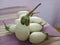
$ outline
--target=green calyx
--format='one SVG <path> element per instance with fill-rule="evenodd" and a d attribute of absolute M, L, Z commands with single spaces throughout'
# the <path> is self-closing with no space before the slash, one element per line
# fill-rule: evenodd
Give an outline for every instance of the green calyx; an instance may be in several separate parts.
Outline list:
<path fill-rule="evenodd" d="M 28 26 L 30 22 L 30 18 L 27 16 L 23 16 L 21 19 L 21 24 L 25 25 L 24 24 L 27 26 Z"/>
<path fill-rule="evenodd" d="M 24 25 L 28 26 L 30 24 L 30 20 L 29 16 L 32 16 L 34 11 L 42 4 L 40 2 L 36 7 L 25 16 L 24 15 L 21 19 L 21 24 Z"/>
<path fill-rule="evenodd" d="M 3 22 L 6 30 L 9 31 L 9 25 L 8 27 L 4 21 Z"/>

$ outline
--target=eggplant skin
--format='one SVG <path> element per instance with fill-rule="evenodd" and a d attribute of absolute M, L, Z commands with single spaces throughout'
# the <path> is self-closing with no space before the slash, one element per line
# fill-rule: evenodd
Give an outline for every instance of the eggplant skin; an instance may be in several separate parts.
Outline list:
<path fill-rule="evenodd" d="M 30 17 L 30 23 L 38 23 L 42 22 L 42 19 L 38 17 L 34 16 L 35 17 Z"/>
<path fill-rule="evenodd" d="M 16 25 L 14 24 L 12 24 L 9 29 L 9 31 L 13 32 L 14 34 L 15 30 Z"/>
<path fill-rule="evenodd" d="M 36 23 L 30 23 L 29 28 L 30 28 L 30 32 L 40 32 L 42 30 L 42 26 L 40 24 Z"/>
<path fill-rule="evenodd" d="M 18 39 L 22 41 L 26 41 L 28 38 L 28 37 L 30 34 L 29 26 L 23 25 L 22 25 L 20 21 L 16 24 L 15 30 L 15 34 L 17 38 Z"/>
<path fill-rule="evenodd" d="M 40 43 L 44 41 L 46 37 L 46 36 L 47 35 L 42 32 L 35 32 L 31 33 L 31 34 L 29 38 L 29 41 L 32 43 Z"/>

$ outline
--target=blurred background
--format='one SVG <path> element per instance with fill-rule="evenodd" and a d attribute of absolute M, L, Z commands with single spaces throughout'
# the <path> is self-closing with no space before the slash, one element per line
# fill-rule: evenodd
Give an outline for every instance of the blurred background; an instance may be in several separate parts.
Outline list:
<path fill-rule="evenodd" d="M 26 7 L 31 10 L 32 9 L 39 3 L 41 2 L 42 4 L 36 11 L 36 12 L 40 12 L 41 13 L 37 14 L 39 16 L 49 23 L 50 24 L 55 27 L 60 27 L 60 0 L 0 0 L 0 15 L 3 15 L 1 13 L 1 9 L 5 9 L 10 7 L 14 7 L 12 8 L 17 7 L 22 7 L 26 8 Z M 5 12 L 6 12 L 6 11 L 5 10 Z M 0 18 L 1 18 L 1 17 L 0 16 Z"/>

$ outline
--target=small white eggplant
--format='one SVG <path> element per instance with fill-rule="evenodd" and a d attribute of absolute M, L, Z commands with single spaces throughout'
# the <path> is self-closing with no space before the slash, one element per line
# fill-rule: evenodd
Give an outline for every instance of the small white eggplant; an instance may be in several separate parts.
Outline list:
<path fill-rule="evenodd" d="M 34 16 L 35 17 L 30 17 L 30 22 L 33 23 L 40 23 L 44 20 L 38 17 Z"/>
<path fill-rule="evenodd" d="M 37 32 L 41 31 L 43 27 L 39 24 L 37 23 L 30 23 L 29 28 L 30 28 L 30 32 Z"/>
<path fill-rule="evenodd" d="M 15 26 L 17 25 L 14 24 L 12 25 L 10 25 L 9 30 L 9 31 L 14 32 L 15 32 Z"/>
<path fill-rule="evenodd" d="M 35 32 L 31 33 L 31 34 L 29 38 L 29 41 L 32 43 L 40 43 L 46 40 L 44 39 L 47 39 L 47 35 L 45 33 L 41 32 Z"/>
<path fill-rule="evenodd" d="M 20 19 L 16 19 L 15 22 L 16 26 L 20 21 L 22 19 L 18 18 Z"/>
<path fill-rule="evenodd" d="M 24 16 L 30 12 L 27 11 L 20 11 L 16 14 L 20 16 L 19 17 L 20 19 L 23 15 Z"/>
<path fill-rule="evenodd" d="M 15 34 L 18 39 L 22 41 L 26 41 L 28 38 L 30 34 L 30 31 L 29 26 L 23 25 L 22 26 L 21 22 L 17 22 L 19 23 L 17 24 L 15 30 Z"/>

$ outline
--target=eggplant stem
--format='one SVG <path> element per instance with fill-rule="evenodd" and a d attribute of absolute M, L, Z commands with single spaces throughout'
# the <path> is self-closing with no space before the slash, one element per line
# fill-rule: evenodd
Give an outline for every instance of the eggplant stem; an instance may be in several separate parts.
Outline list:
<path fill-rule="evenodd" d="M 31 15 L 41 4 L 40 2 L 34 9 L 27 14 L 27 16 L 31 16 Z"/>
<path fill-rule="evenodd" d="M 37 14 L 41 12 L 33 12 L 33 14 Z"/>
<path fill-rule="evenodd" d="M 43 22 L 38 23 L 43 26 L 47 24 L 47 23 L 42 24 Z"/>
<path fill-rule="evenodd" d="M 48 23 L 44 23 L 42 26 L 46 25 Z"/>
<path fill-rule="evenodd" d="M 3 20 L 3 23 L 5 27 L 6 30 L 9 31 L 9 28 Z"/>

